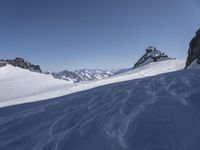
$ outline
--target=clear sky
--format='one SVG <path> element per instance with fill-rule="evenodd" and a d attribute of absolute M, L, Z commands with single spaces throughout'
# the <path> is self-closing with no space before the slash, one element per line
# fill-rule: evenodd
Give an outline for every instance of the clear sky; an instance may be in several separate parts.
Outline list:
<path fill-rule="evenodd" d="M 144 53 L 144 49 L 150 46 L 154 46 L 163 51 L 171 57 L 182 58 L 186 57 L 189 42 L 194 35 L 197 29 L 200 28 L 200 0 L 0 0 L 0 58 L 5 59 L 17 57 L 22 57 L 33 63 L 41 65 L 43 69 L 55 71 L 64 69 L 97 68 L 107 69 L 112 68 L 123 68 L 132 67 L 135 61 Z"/>

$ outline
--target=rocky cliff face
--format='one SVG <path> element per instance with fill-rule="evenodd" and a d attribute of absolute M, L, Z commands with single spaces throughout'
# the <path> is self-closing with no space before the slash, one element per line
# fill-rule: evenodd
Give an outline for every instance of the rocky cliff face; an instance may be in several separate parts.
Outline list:
<path fill-rule="evenodd" d="M 197 63 L 200 64 L 200 28 L 196 33 L 196 35 L 191 41 L 189 46 L 188 55 L 186 63 L 186 67 L 184 68 L 186 68 L 195 60 L 197 60 Z"/>
<path fill-rule="evenodd" d="M 19 67 L 25 69 L 27 69 L 31 71 L 42 73 L 42 71 L 39 65 L 35 65 L 28 62 L 21 58 L 16 58 L 13 60 L 0 60 L 0 67 L 4 66 L 8 64 L 12 65 L 13 66 Z"/>
<path fill-rule="evenodd" d="M 158 50 L 154 47 L 149 46 L 151 47 L 147 48 L 145 53 L 135 64 L 133 68 L 134 69 L 138 68 L 139 67 L 143 66 L 152 62 L 156 62 L 166 60 L 172 59 L 160 51 Z"/>

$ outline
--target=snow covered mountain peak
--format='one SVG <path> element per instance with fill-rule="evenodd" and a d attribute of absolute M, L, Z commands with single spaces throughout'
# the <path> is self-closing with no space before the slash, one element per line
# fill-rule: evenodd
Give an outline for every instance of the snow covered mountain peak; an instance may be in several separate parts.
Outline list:
<path fill-rule="evenodd" d="M 166 60 L 172 59 L 169 57 L 164 53 L 154 47 L 151 46 L 147 48 L 145 53 L 135 64 L 133 68 L 133 69 L 143 66 L 152 62 L 156 62 Z"/>
<path fill-rule="evenodd" d="M 83 81 L 95 80 L 100 79 L 101 79 L 115 75 L 114 74 L 114 73 L 108 70 L 94 69 L 81 69 L 79 70 L 75 70 L 74 72 L 83 79 Z"/>
<path fill-rule="evenodd" d="M 130 71 L 132 69 L 119 69 L 111 70 L 95 69 L 87 69 L 83 68 L 85 69 L 81 69 L 73 71 L 66 70 L 59 72 L 51 73 L 54 77 L 60 79 L 69 81 L 71 83 L 76 83 L 83 82 L 87 81 L 98 80 L 106 78 L 123 73 Z"/>
<path fill-rule="evenodd" d="M 52 73 L 53 76 L 58 79 L 65 80 L 71 83 L 83 82 L 81 81 L 83 81 L 82 78 L 75 73 L 71 71 L 65 70 L 64 71 Z"/>
<path fill-rule="evenodd" d="M 114 72 L 106 70 L 96 69 L 82 69 L 73 71 L 65 70 L 60 72 L 52 73 L 52 75 L 56 78 L 69 81 L 69 82 L 74 83 L 82 82 L 86 81 L 97 80 L 112 76 L 114 75 Z"/>

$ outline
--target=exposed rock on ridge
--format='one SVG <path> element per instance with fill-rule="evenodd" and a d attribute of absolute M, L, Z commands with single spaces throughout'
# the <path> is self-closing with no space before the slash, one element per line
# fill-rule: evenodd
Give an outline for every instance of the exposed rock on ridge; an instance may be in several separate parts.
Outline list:
<path fill-rule="evenodd" d="M 189 46 L 188 55 L 186 63 L 186 67 L 184 68 L 187 68 L 193 61 L 197 59 L 197 63 L 200 64 L 200 28 L 196 33 L 196 35 L 191 41 Z"/>
<path fill-rule="evenodd" d="M 13 66 L 19 67 L 25 69 L 27 69 L 31 71 L 42 73 L 42 71 L 39 65 L 35 65 L 28 62 L 21 58 L 16 58 L 13 60 L 0 60 L 0 67 L 4 66 L 8 64 L 12 65 Z"/>
<path fill-rule="evenodd" d="M 136 69 L 137 68 L 145 65 L 152 62 L 156 62 L 166 60 L 172 59 L 170 58 L 166 55 L 160 51 L 158 50 L 154 47 L 149 46 L 151 47 L 147 48 L 145 53 L 135 64 L 133 68 L 134 69 Z"/>

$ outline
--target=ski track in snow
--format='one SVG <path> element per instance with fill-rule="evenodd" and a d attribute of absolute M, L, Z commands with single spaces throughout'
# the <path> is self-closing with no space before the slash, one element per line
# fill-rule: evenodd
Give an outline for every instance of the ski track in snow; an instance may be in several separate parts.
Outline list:
<path fill-rule="evenodd" d="M 186 70 L 178 72 L 124 82 L 105 86 L 46 101 L 1 108 L 0 111 L 0 150 L 67 150 L 142 150 L 196 150 L 200 149 L 200 112 L 199 110 L 200 82 L 197 77 L 200 71 L 190 71 Z"/>

